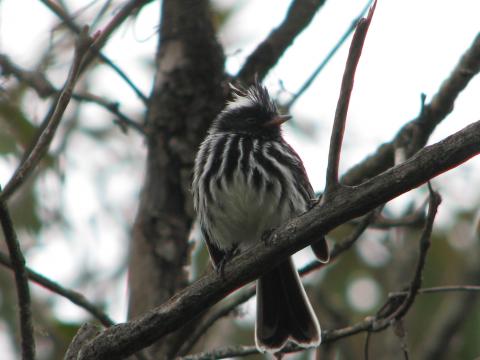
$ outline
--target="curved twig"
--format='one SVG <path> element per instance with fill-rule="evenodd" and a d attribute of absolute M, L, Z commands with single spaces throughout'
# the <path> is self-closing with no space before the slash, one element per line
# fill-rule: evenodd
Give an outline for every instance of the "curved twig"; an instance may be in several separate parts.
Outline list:
<path fill-rule="evenodd" d="M 324 193 L 322 197 L 322 201 L 328 201 L 339 186 L 339 179 L 338 175 L 340 158 L 342 144 L 350 98 L 353 88 L 355 73 L 361 54 L 366 37 L 376 6 L 376 0 L 368 13 L 367 18 L 364 18 L 359 21 L 354 34 L 350 48 L 343 76 L 340 93 L 335 114 L 333 126 L 331 134 L 330 145 L 328 157 L 328 163 L 326 173 L 326 183 Z"/>

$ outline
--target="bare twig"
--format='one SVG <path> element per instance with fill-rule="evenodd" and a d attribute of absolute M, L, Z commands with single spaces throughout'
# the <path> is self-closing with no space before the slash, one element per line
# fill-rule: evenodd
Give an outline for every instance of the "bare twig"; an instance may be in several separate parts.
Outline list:
<path fill-rule="evenodd" d="M 102 53 L 101 54 L 100 49 L 104 44 L 114 30 L 137 8 L 151 1 L 152 0 L 130 0 L 120 9 L 110 23 L 105 28 L 102 32 L 102 34 L 92 47 L 93 54 L 97 56 L 106 64 L 114 70 L 129 86 L 144 104 L 147 104 L 148 98 L 143 93 L 123 71 L 115 63 Z M 63 21 L 70 30 L 77 34 L 81 34 L 81 27 L 75 23 L 70 15 L 66 13 L 64 9 L 51 0 L 39 0 Z M 88 54 L 85 60 L 81 67 L 80 73 L 89 65 L 94 56 Z"/>
<path fill-rule="evenodd" d="M 118 118 L 113 121 L 125 131 L 129 128 L 133 129 L 142 135 L 145 135 L 145 131 L 144 127 L 137 122 L 132 119 L 119 110 L 120 104 L 115 101 L 111 101 L 99 96 L 89 93 L 74 93 L 72 96 L 74 100 L 94 103 L 100 106 L 113 114 Z"/>
<path fill-rule="evenodd" d="M 325 58 L 309 77 L 302 86 L 292 97 L 288 102 L 284 105 L 286 109 L 290 109 L 294 104 L 303 94 L 311 85 L 315 79 L 345 42 L 353 31 L 354 31 L 358 23 L 362 18 L 369 8 L 373 1 L 374 0 L 369 0 L 358 16 L 354 19 L 349 27 L 335 45 L 330 51 Z"/>
<path fill-rule="evenodd" d="M 30 280 L 43 287 L 69 300 L 85 310 L 100 321 L 106 327 L 113 325 L 114 321 L 107 316 L 107 315 L 96 306 L 89 302 L 82 294 L 70 289 L 68 289 L 47 278 L 35 271 L 27 267 L 25 267 L 26 274 Z M 7 255 L 0 252 L 0 263 L 5 266 L 13 269 L 12 264 Z"/>
<path fill-rule="evenodd" d="M 35 342 L 33 330 L 30 295 L 26 270 L 25 267 L 25 260 L 23 256 L 9 212 L 5 203 L 0 195 L 0 219 L 6 243 L 9 251 L 11 262 L 15 277 L 20 317 L 22 360 L 34 360 L 35 356 Z M 0 193 L 1 196 L 1 188 Z"/>
<path fill-rule="evenodd" d="M 256 76 L 260 82 L 266 75 L 270 69 L 274 66 L 285 51 L 293 42 L 296 37 L 308 26 L 317 12 L 324 4 L 326 0 L 295 0 L 291 4 L 283 22 L 268 35 L 248 57 L 245 63 L 236 77 L 239 81 L 245 84 L 251 84 Z"/>
<path fill-rule="evenodd" d="M 45 98 L 53 95 L 57 95 L 61 93 L 61 90 L 56 89 L 48 80 L 43 73 L 36 71 L 29 71 L 21 68 L 12 62 L 7 56 L 0 54 L 0 67 L 2 68 L 5 75 L 13 75 L 20 81 L 26 84 L 34 90 L 35 90 L 40 97 Z M 122 129 L 126 126 L 131 128 L 144 135 L 145 131 L 142 125 L 139 124 L 119 110 L 120 104 L 118 103 L 90 93 L 73 93 L 72 98 L 78 101 L 89 102 L 97 104 L 118 117 L 118 122 Z"/>
<path fill-rule="evenodd" d="M 439 206 L 441 202 L 441 198 L 439 194 L 432 189 L 430 182 L 428 182 L 428 186 L 430 194 L 429 206 L 426 223 L 422 233 L 419 246 L 420 246 L 420 252 L 414 276 L 410 285 L 408 293 L 402 304 L 397 308 L 395 312 L 390 315 L 388 319 L 394 319 L 397 321 L 404 317 L 413 303 L 422 283 L 422 273 L 425 265 L 427 253 L 430 246 L 430 239 L 433 227 L 433 223 Z"/>
<path fill-rule="evenodd" d="M 364 43 L 376 6 L 376 0 L 368 13 L 367 18 L 364 18 L 359 21 L 354 34 L 347 59 L 342 81 L 340 93 L 338 101 L 331 135 L 327 169 L 326 174 L 326 184 L 323 196 L 321 201 L 328 201 L 334 191 L 338 188 L 339 184 L 338 175 L 341 150 L 350 98 L 354 82 L 355 72 L 360 58 Z"/>
<path fill-rule="evenodd" d="M 472 44 L 463 55 L 449 77 L 445 80 L 440 88 L 434 96 L 429 104 L 425 104 L 423 110 L 418 117 L 409 122 L 400 129 L 392 141 L 385 143 L 378 148 L 375 153 L 369 156 L 361 162 L 347 171 L 347 173 L 342 176 L 341 183 L 347 185 L 353 185 L 358 184 L 386 170 L 394 165 L 394 153 L 396 145 L 399 141 L 409 145 L 406 149 L 406 157 L 409 158 L 425 145 L 429 137 L 435 128 L 453 109 L 455 100 L 461 92 L 480 70 L 480 33 L 478 33 Z"/>
<path fill-rule="evenodd" d="M 449 285 L 447 286 L 439 286 L 435 287 L 421 288 L 418 290 L 418 294 L 431 294 L 449 292 L 480 292 L 480 286 L 474 285 Z M 388 297 L 403 297 L 408 295 L 409 291 L 401 291 L 399 292 L 392 292 L 388 294 Z"/>
<path fill-rule="evenodd" d="M 93 39 L 88 35 L 88 28 L 86 25 L 80 35 L 76 45 L 73 61 L 67 80 L 57 100 L 52 106 L 51 110 L 49 111 L 50 117 L 47 119 L 45 127 L 37 139 L 35 144 L 24 158 L 23 162 L 18 167 L 5 187 L 2 197 L 3 200 L 8 199 L 18 187 L 22 185 L 26 178 L 31 174 L 42 158 L 47 152 L 65 110 L 70 101 L 75 84 L 77 80 L 82 60 L 92 43 Z"/>
<path fill-rule="evenodd" d="M 416 187 L 474 156 L 480 153 L 480 120 L 438 143 L 423 148 L 416 155 L 395 167 L 354 188 L 343 187 L 338 190 L 335 197 L 322 205 L 318 204 L 309 211 L 283 225 L 273 232 L 269 240 L 269 247 L 261 241 L 235 257 L 226 265 L 223 275 L 211 272 L 177 293 L 169 301 L 134 320 L 107 329 L 86 345 L 79 360 L 95 358 L 112 360 L 126 357 L 138 350 L 147 346 L 169 333 L 176 330 L 184 324 L 237 288 L 257 278 L 259 274 L 266 272 L 290 255 L 307 246 L 321 234 L 325 233 L 345 222 L 369 212 L 399 195 Z M 326 339 L 337 338 L 372 329 L 376 331 L 389 325 L 370 320 L 368 322 L 357 324 L 352 328 L 326 332 Z"/>

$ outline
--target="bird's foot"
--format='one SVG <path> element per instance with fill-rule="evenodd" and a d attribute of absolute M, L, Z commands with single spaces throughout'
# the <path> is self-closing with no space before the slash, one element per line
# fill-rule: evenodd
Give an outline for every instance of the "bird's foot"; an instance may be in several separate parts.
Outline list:
<path fill-rule="evenodd" d="M 273 242 L 271 238 L 271 236 L 273 233 L 275 229 L 273 228 L 269 229 L 266 229 L 268 230 L 264 231 L 261 237 L 262 242 L 266 245 L 264 246 L 270 246 Z"/>
<path fill-rule="evenodd" d="M 237 246 L 236 246 L 226 251 L 225 251 L 223 256 L 216 268 L 216 272 L 222 276 L 220 277 L 224 277 L 224 270 L 225 266 L 231 259 L 237 255 L 240 251 Z"/>

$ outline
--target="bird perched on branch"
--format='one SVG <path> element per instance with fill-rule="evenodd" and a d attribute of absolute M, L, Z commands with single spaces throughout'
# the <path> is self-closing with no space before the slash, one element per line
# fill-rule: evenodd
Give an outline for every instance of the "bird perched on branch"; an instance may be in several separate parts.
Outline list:
<path fill-rule="evenodd" d="M 291 117 L 279 114 L 276 104 L 270 97 L 266 88 L 257 83 L 246 90 L 232 87 L 234 97 L 214 121 L 196 156 L 193 185 L 194 205 L 198 215 L 201 231 L 216 269 L 221 269 L 234 254 L 262 240 L 265 233 L 308 210 L 315 196 L 301 160 L 297 154 L 282 137 L 281 125 Z M 257 314 L 255 331 L 257 348 L 262 351 L 277 352 L 291 341 L 303 347 L 317 346 L 321 341 L 320 327 L 291 258 L 269 272 L 262 275 L 257 282 Z M 320 261 L 328 261 L 328 247 L 323 236 L 311 246 Z"/>

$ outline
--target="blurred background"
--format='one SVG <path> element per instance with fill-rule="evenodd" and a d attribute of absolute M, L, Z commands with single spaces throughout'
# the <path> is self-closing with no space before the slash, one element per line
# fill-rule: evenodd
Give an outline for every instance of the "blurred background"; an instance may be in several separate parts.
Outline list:
<path fill-rule="evenodd" d="M 146 148 L 141 134 L 117 121 L 117 116 L 92 101 L 71 101 L 48 154 L 27 184 L 8 201 L 28 266 L 51 279 L 80 292 L 118 321 L 126 321 L 128 243 L 143 180 Z M 343 173 L 375 150 L 381 143 L 391 140 L 401 126 L 419 114 L 423 92 L 429 102 L 479 31 L 480 2 L 465 0 L 453 2 L 428 0 L 379 1 L 359 65 L 349 112 L 341 163 Z M 413 226 L 369 229 L 349 252 L 332 265 L 305 278 L 307 287 L 324 330 L 346 326 L 378 311 L 390 292 L 402 290 L 409 283 L 416 262 L 422 217 Z M 475 159 L 435 179 L 432 184 L 443 196 L 424 273 L 423 287 L 459 284 L 479 285 L 480 271 L 477 209 L 480 202 L 480 160 Z M 69 29 L 39 0 L 0 0 L 0 53 L 22 69 L 42 72 L 56 89 L 64 84 L 72 58 L 74 37 Z M 443 357 L 449 359 L 472 359 L 479 356 L 480 308 L 474 293 L 455 292 L 420 295 L 405 320 L 409 348 L 415 359 L 436 358 L 428 351 L 447 344 Z M 330 132 L 350 37 L 316 78 L 310 88 L 289 109 L 295 120 L 285 126 L 285 137 L 301 156 L 316 192 L 323 189 Z M 281 105 L 288 103 L 365 7 L 366 0 L 327 1 L 309 26 L 296 40 L 264 81 Z M 227 71 L 235 75 L 250 52 L 284 19 L 290 0 L 217 0 L 210 3 L 220 41 L 225 49 Z M 6 76 L 0 66 L 0 185 L 6 185 L 52 102 L 51 96 L 43 96 L 13 76 Z M 152 87 L 161 1 L 151 1 L 119 28 L 102 51 L 124 71 L 147 96 Z M 36 285 L 31 285 L 38 359 L 60 359 L 80 324 L 91 319 L 89 314 L 67 300 Z M 142 124 L 146 108 L 128 85 L 104 63 L 97 62 L 77 85 L 78 92 L 91 94 L 115 105 L 127 117 Z M 196 346 L 199 351 L 232 344 L 253 344 L 254 298 L 234 313 L 218 322 Z M 16 296 L 10 272 L 0 267 L 0 355 L 6 360 L 19 358 Z M 480 118 L 480 78 L 476 77 L 458 98 L 453 112 L 436 129 L 429 143 L 436 142 Z M 58 4 L 69 12 L 78 24 L 91 24 L 93 29 L 102 29 L 123 3 L 115 0 L 58 0 Z M 383 215 L 396 220 L 421 209 L 429 192 L 421 187 L 387 204 Z M 370 358 L 399 359 L 401 344 L 391 328 L 370 338 Z M 325 351 L 336 359 L 359 359 L 365 340 L 364 333 L 335 343 Z M 192 261 L 192 278 L 202 274 L 209 261 L 200 241 Z M 348 223 L 330 234 L 331 241 L 342 240 L 354 227 Z M 300 267 L 313 259 L 307 250 L 294 257 Z M 289 355 L 300 360 L 313 357 L 313 353 Z M 0 250 L 7 251 L 2 241 Z"/>

